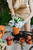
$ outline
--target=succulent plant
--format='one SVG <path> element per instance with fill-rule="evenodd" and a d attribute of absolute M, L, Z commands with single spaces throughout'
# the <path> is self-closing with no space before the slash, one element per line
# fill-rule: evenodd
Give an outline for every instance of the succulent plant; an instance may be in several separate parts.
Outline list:
<path fill-rule="evenodd" d="M 5 48 L 6 44 L 4 43 L 0 43 L 0 50 L 3 50 Z"/>
<path fill-rule="evenodd" d="M 0 43 L 3 43 L 2 39 L 0 39 Z"/>
<path fill-rule="evenodd" d="M 0 41 L 0 50 L 3 50 L 4 49 L 6 45 L 2 40 L 1 38 Z"/>
<path fill-rule="evenodd" d="M 4 39 L 5 40 L 7 41 L 8 40 L 13 40 L 13 37 L 9 36 Z"/>

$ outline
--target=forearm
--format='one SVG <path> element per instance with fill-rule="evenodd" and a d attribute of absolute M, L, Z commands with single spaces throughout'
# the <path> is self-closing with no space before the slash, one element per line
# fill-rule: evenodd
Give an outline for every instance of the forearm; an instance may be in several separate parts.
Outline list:
<path fill-rule="evenodd" d="M 11 16 L 13 20 L 12 14 L 13 15 L 15 15 L 13 7 L 9 10 L 11 11 Z"/>
<path fill-rule="evenodd" d="M 32 18 L 33 14 L 33 13 L 32 11 L 25 21 L 27 22 Z"/>

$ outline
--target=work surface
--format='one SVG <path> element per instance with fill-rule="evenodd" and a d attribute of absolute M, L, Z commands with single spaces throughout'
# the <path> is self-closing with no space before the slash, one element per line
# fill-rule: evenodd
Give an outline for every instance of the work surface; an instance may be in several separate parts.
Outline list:
<path fill-rule="evenodd" d="M 30 45 L 25 42 L 22 44 L 26 46 L 22 48 L 24 49 L 21 49 L 21 45 L 17 43 L 15 45 L 14 41 L 11 46 L 6 45 L 8 46 L 6 46 L 6 50 L 29 50 L 31 46 L 33 46 L 33 44 L 31 45 Z M 10 32 L 5 32 L 5 34 L 2 39 L 6 44 L 7 44 L 5 40 L 4 41 L 5 37 L 9 36 L 8 35 L 12 36 L 12 33 Z M 12 27 L 11 30 L 12 32 Z M 32 50 L 33 50 L 33 48 L 31 49 Z M 5 29 L 5 31 L 6 31 L 6 30 Z"/>
<path fill-rule="evenodd" d="M 21 47 L 21 45 L 17 43 L 15 45 L 14 41 L 11 46 L 6 46 L 6 50 L 22 50 Z M 23 50 L 29 50 L 30 47 L 33 46 L 33 44 L 31 45 L 28 44 L 24 42 L 23 45 L 25 45 L 25 47 L 23 47 Z M 2 37 L 4 38 L 2 38 L 4 42 L 6 43 L 6 41 L 4 41 L 5 37 L 8 37 L 6 36 L 11 35 L 12 37 L 11 33 L 7 33 Z"/>

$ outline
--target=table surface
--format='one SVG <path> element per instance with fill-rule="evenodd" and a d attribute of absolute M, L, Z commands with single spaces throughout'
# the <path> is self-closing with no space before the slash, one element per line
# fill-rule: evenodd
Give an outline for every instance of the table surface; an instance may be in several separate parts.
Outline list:
<path fill-rule="evenodd" d="M 22 48 L 24 49 L 21 49 L 21 45 L 17 43 L 15 45 L 14 41 L 11 46 L 6 45 L 8 46 L 6 46 L 6 50 L 29 50 L 30 47 L 33 46 L 33 44 L 31 45 L 30 45 L 25 42 L 22 44 L 26 46 Z M 11 33 L 9 32 L 10 33 L 5 33 L 5 34 L 2 38 L 3 41 L 7 44 L 7 43 L 4 39 L 9 35 L 13 37 Z M 33 50 L 33 48 L 31 49 Z"/>
<path fill-rule="evenodd" d="M 21 45 L 17 43 L 16 45 L 14 42 L 13 42 L 11 46 L 6 45 L 8 46 L 6 46 L 6 50 L 29 50 L 30 47 L 33 46 L 33 44 L 31 45 L 28 44 L 24 42 L 24 43 L 22 44 L 26 46 L 22 48 L 24 49 L 21 49 Z M 4 40 L 8 35 L 12 36 L 11 33 L 12 32 L 6 32 L 9 31 L 13 31 L 12 27 L 10 26 L 6 26 L 5 29 L 5 34 L 2 38 L 2 39 L 6 44 L 8 43 Z M 32 31 L 33 25 L 30 30 Z M 24 28 L 24 26 L 22 29 L 23 32 Z M 33 49 L 32 48 L 32 50 L 33 50 Z"/>

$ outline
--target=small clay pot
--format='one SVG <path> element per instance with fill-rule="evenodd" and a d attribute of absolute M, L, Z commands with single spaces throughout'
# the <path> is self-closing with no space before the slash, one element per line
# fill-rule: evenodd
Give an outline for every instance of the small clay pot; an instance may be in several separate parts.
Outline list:
<path fill-rule="evenodd" d="M 23 43 L 24 43 L 25 38 L 24 40 L 24 38 L 20 38 L 20 42 Z"/>
<path fill-rule="evenodd" d="M 10 45 L 8 46 L 12 45 L 12 41 L 14 40 L 10 40 L 8 41 L 7 39 L 7 45 Z"/>
<path fill-rule="evenodd" d="M 32 44 L 32 39 L 29 39 L 28 42 L 28 44 Z"/>
<path fill-rule="evenodd" d="M 27 43 L 29 39 L 32 39 L 31 36 L 27 36 Z"/>
<path fill-rule="evenodd" d="M 13 27 L 13 29 L 14 35 L 15 35 L 19 34 L 20 28 Z"/>
<path fill-rule="evenodd" d="M 5 26 L 4 25 L 0 25 L 0 30 L 2 30 L 4 36 L 5 29 Z"/>
<path fill-rule="evenodd" d="M 1 39 L 3 35 L 0 31 L 0 39 Z"/>

